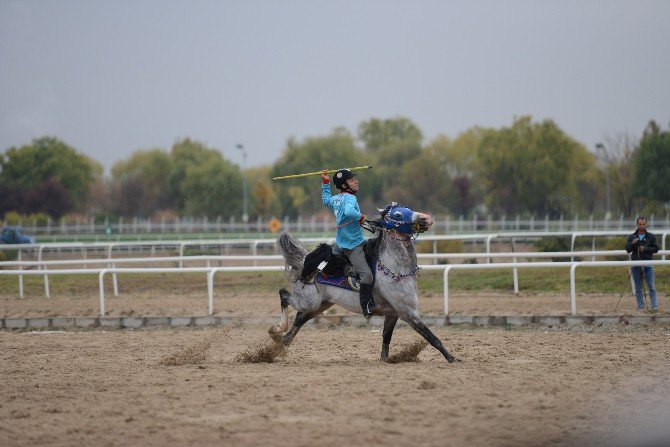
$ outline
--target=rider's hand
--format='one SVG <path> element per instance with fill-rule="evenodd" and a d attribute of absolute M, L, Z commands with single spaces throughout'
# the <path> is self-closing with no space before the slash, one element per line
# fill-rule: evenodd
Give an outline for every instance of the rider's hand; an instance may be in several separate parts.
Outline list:
<path fill-rule="evenodd" d="M 359 220 L 359 224 L 363 224 L 365 222 L 366 218 L 367 217 L 363 214 L 362 214 L 360 219 Z"/>
<path fill-rule="evenodd" d="M 328 174 L 328 170 L 327 169 L 323 169 L 321 172 L 322 183 L 324 184 L 328 184 L 330 183 L 330 179 Z"/>

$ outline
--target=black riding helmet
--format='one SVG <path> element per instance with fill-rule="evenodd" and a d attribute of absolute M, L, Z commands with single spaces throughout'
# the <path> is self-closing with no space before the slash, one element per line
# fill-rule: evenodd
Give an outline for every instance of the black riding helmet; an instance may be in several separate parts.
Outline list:
<path fill-rule="evenodd" d="M 340 169 L 334 174 L 333 179 L 334 184 L 337 189 L 341 190 L 348 189 L 346 182 L 349 179 L 355 177 L 356 174 L 353 174 L 350 170 L 346 169 Z"/>

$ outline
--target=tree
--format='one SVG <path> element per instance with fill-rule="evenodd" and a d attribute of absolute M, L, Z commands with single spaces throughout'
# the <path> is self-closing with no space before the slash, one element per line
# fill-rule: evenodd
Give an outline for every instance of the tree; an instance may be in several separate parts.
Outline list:
<path fill-rule="evenodd" d="M 187 168 L 181 187 L 182 198 L 184 203 L 184 212 L 188 215 L 204 215 L 208 216 L 229 215 L 241 215 L 242 189 L 243 180 L 242 175 L 238 167 L 225 160 L 220 156 L 210 158 L 209 163 L 201 164 L 193 164 Z"/>
<path fill-rule="evenodd" d="M 622 134 L 615 137 L 609 138 L 606 144 L 609 156 L 609 162 L 606 167 L 610 178 L 610 195 L 613 208 L 629 216 L 634 212 L 634 202 L 635 194 L 633 186 L 635 166 L 634 162 L 637 139 L 629 135 Z"/>
<path fill-rule="evenodd" d="M 219 151 L 212 149 L 197 141 L 186 138 L 175 143 L 169 153 L 159 149 L 137 151 L 127 160 L 118 162 L 112 169 L 113 180 L 112 193 L 114 197 L 115 212 L 124 216 L 148 216 L 167 213 L 171 209 L 179 213 L 190 215 L 204 215 L 212 217 L 225 214 L 236 215 L 241 212 L 242 182 L 242 175 L 239 168 L 223 158 Z"/>
<path fill-rule="evenodd" d="M 449 191 L 443 200 L 447 205 L 448 209 L 457 214 L 466 215 L 472 212 L 475 207 L 483 201 L 484 191 L 481 182 L 477 180 L 478 164 L 479 164 L 478 149 L 487 130 L 478 127 L 474 127 L 462 133 L 454 140 L 444 135 L 439 135 L 426 148 L 434 153 L 433 160 L 443 165 L 446 172 L 444 182 L 451 182 L 448 186 Z"/>
<path fill-rule="evenodd" d="M 176 142 L 173 146 L 170 153 L 170 157 L 172 161 L 172 169 L 168 179 L 168 193 L 170 206 L 174 209 L 179 212 L 184 210 L 186 205 L 185 198 L 184 183 L 190 169 L 207 165 L 211 163 L 218 164 L 222 157 L 219 151 L 209 148 L 204 144 L 189 138 L 185 138 Z"/>
<path fill-rule="evenodd" d="M 119 195 L 118 199 L 114 201 L 119 214 L 127 216 L 140 216 L 145 217 L 150 216 L 156 211 L 168 207 L 170 202 L 168 181 L 172 168 L 172 161 L 170 157 L 165 151 L 159 149 L 135 151 L 127 160 L 117 162 L 113 167 L 111 173 L 114 182 L 117 186 L 115 190 Z"/>
<path fill-rule="evenodd" d="M 103 169 L 101 165 L 56 138 L 50 137 L 43 137 L 33 140 L 32 144 L 22 146 L 18 148 L 12 147 L 0 156 L 0 183 L 8 187 L 24 192 L 35 191 L 45 182 L 51 182 L 55 181 L 65 189 L 68 197 L 65 202 L 71 203 L 72 209 L 83 211 L 87 204 L 90 188 L 96 178 L 102 175 Z M 44 201 L 32 200 L 33 206 L 43 206 Z M 34 212 L 45 211 L 44 209 L 31 209 L 27 212 Z"/>
<path fill-rule="evenodd" d="M 651 120 L 646 128 L 634 157 L 634 187 L 636 196 L 664 202 L 670 201 L 670 131 L 662 131 L 656 122 Z"/>
<path fill-rule="evenodd" d="M 366 174 L 367 181 L 366 186 L 370 194 L 373 203 L 382 204 L 393 200 L 398 201 L 397 190 L 396 186 L 399 180 L 404 177 L 403 166 L 407 163 L 421 156 L 421 147 L 423 136 L 421 130 L 409 119 L 402 117 L 383 120 L 375 118 L 362 122 L 358 127 L 358 138 L 363 142 L 365 149 L 371 156 L 371 161 L 375 168 L 372 173 Z"/>
<path fill-rule="evenodd" d="M 513 120 L 512 127 L 486 131 L 479 149 L 479 179 L 486 187 L 486 202 L 492 210 L 509 214 L 514 214 L 526 211 L 540 215 L 550 214 L 555 216 L 562 213 L 587 208 L 581 200 L 577 180 L 595 165 L 595 157 L 580 144 L 567 135 L 551 120 L 545 120 L 540 123 L 533 123 L 530 115 Z"/>
<path fill-rule="evenodd" d="M 396 182 L 391 186 L 387 192 L 392 199 L 415 209 L 433 213 L 446 212 L 451 180 L 447 170 L 447 165 L 441 157 L 438 151 L 429 148 L 422 151 L 419 157 L 406 163 L 402 169 L 403 175 L 397 178 Z"/>
<path fill-rule="evenodd" d="M 0 218 L 9 212 L 14 211 L 22 211 L 22 207 L 25 202 L 24 197 L 24 192 L 20 187 L 2 182 L 0 182 Z"/>
<path fill-rule="evenodd" d="M 336 169 L 370 164 L 363 153 L 355 147 L 352 136 L 345 129 L 335 129 L 329 136 L 308 138 L 301 142 L 290 139 L 280 158 L 273 166 L 271 176 L 273 177 L 308 172 L 315 172 L 325 168 Z M 280 208 L 284 214 L 295 216 L 305 213 L 313 213 L 324 208 L 321 199 L 320 180 L 318 176 L 313 177 L 283 180 L 275 183 L 276 198 Z M 370 196 L 368 190 L 363 186 L 358 201 Z M 360 183 L 366 186 L 366 181 Z M 368 175 L 365 170 L 366 179 Z"/>
<path fill-rule="evenodd" d="M 358 131 L 358 136 L 363 142 L 367 151 L 374 152 L 394 144 L 401 143 L 409 144 L 415 146 L 420 145 L 423 137 L 421 130 L 410 120 L 404 117 L 383 120 L 376 118 L 372 118 L 359 124 Z"/>
<path fill-rule="evenodd" d="M 21 211 L 27 214 L 35 212 L 37 210 L 57 219 L 73 210 L 73 203 L 66 187 L 56 178 L 51 178 L 42 182 L 32 189 L 24 195 L 25 204 Z"/>
<path fill-rule="evenodd" d="M 271 217 L 272 212 L 272 205 L 275 198 L 274 190 L 271 179 L 271 166 L 261 166 L 247 169 L 246 174 L 250 184 L 250 205 L 249 209 L 253 209 L 252 214 L 259 216 Z"/>

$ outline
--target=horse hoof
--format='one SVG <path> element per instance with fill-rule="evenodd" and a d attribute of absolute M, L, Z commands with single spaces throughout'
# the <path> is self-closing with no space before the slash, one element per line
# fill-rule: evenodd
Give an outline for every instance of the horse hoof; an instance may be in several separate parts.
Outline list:
<path fill-rule="evenodd" d="M 449 363 L 460 363 L 462 360 L 460 358 L 456 358 L 456 357 L 451 356 L 447 359 Z"/>
<path fill-rule="evenodd" d="M 281 334 L 279 333 L 274 333 L 270 332 L 270 337 L 274 342 L 284 344 L 283 338 Z"/>

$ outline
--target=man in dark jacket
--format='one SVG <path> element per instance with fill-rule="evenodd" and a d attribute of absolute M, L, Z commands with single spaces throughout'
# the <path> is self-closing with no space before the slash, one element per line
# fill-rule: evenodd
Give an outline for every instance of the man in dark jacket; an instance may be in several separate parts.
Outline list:
<path fill-rule="evenodd" d="M 653 234 L 646 231 L 647 221 L 645 217 L 641 216 L 637 220 L 637 230 L 628 237 L 625 249 L 629 253 L 631 253 L 631 260 L 635 261 L 640 260 L 652 260 L 653 254 L 659 251 L 655 236 Z M 645 311 L 645 302 L 643 294 L 644 281 L 646 281 L 649 291 L 651 305 L 651 312 L 656 312 L 658 309 L 658 302 L 655 287 L 654 271 L 652 266 L 636 266 L 632 268 L 632 273 L 635 285 L 635 290 L 638 311 Z"/>

